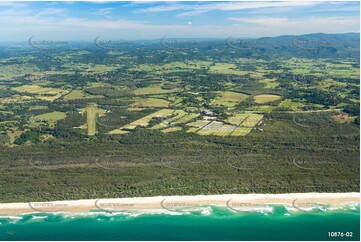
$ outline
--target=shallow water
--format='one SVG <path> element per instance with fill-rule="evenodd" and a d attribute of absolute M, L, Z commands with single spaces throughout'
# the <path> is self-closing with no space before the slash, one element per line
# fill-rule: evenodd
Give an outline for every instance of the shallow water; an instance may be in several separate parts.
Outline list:
<path fill-rule="evenodd" d="M 218 207 L 204 207 L 195 209 L 189 212 L 173 212 L 155 213 L 125 212 L 110 213 L 97 211 L 79 214 L 62 213 L 54 214 L 31 214 L 19 216 L 0 216 L 0 240 L 137 240 L 360 240 L 360 210 L 359 205 L 336 210 L 295 211 L 288 211 L 284 206 L 272 206 L 272 211 L 244 212 L 237 212 Z M 344 232 L 336 237 L 329 237 L 329 232 Z"/>

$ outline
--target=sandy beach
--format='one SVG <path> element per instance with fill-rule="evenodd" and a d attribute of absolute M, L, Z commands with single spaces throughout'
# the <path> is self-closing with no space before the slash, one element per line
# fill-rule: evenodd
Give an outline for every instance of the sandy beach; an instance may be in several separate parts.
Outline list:
<path fill-rule="evenodd" d="M 280 194 L 234 194 L 212 195 L 182 196 L 169 196 L 147 197 L 125 198 L 112 198 L 79 200 L 40 202 L 18 203 L 0 203 L 0 215 L 12 215 L 28 213 L 55 212 L 70 212 L 75 213 L 93 211 L 104 211 L 109 212 L 129 210 L 142 210 L 177 211 L 184 209 L 210 205 L 226 207 L 234 211 L 247 211 L 266 208 L 270 204 L 280 204 L 291 210 L 307 211 L 313 208 L 318 207 L 337 208 L 349 204 L 355 204 L 360 202 L 360 193 L 302 193 Z"/>

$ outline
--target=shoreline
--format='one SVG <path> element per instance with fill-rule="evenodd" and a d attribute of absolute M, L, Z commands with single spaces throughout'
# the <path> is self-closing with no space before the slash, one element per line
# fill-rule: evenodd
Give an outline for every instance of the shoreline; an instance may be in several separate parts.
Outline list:
<path fill-rule="evenodd" d="M 227 208 L 236 212 L 245 212 L 266 209 L 268 205 L 283 205 L 289 210 L 305 212 L 312 211 L 313 208 L 326 208 L 335 209 L 348 204 L 360 204 L 360 193 L 356 192 L 350 192 L 348 193 L 299 193 L 277 194 L 233 194 L 211 195 L 177 196 L 136 197 L 132 198 L 110 198 L 58 201 L 19 203 L 0 203 L 0 215 L 13 215 L 37 213 L 53 213 L 57 212 L 72 213 L 80 213 L 94 211 L 113 212 L 139 210 L 144 211 L 149 210 L 175 212 L 203 206 L 218 206 Z"/>

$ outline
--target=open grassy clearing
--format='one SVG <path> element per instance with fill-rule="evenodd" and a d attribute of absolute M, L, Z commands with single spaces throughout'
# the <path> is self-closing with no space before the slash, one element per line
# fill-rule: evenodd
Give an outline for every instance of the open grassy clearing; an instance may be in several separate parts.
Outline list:
<path fill-rule="evenodd" d="M 217 93 L 218 97 L 213 100 L 211 104 L 214 105 L 221 105 L 229 107 L 233 107 L 239 103 L 240 102 L 244 100 L 248 97 L 248 95 L 241 93 L 234 92 L 228 91 L 222 91 L 224 92 L 219 92 Z"/>
<path fill-rule="evenodd" d="M 192 114 L 187 114 L 177 120 L 174 121 L 174 124 L 178 124 L 187 123 L 192 120 L 198 117 L 201 114 L 190 113 Z"/>
<path fill-rule="evenodd" d="M 142 88 L 140 88 L 133 91 L 134 94 L 137 95 L 146 95 L 159 94 L 170 93 L 180 91 L 180 89 L 179 88 L 169 89 L 162 89 L 162 86 L 158 85 L 153 85 L 148 87 Z"/>
<path fill-rule="evenodd" d="M 240 125 L 249 115 L 250 114 L 236 114 L 233 116 L 228 118 L 226 121 L 232 124 L 236 125 Z"/>
<path fill-rule="evenodd" d="M 13 64 L 11 65 L 0 65 L 0 80 L 10 80 L 17 77 L 21 77 L 28 74 L 32 74 L 36 71 L 39 71 L 39 69 L 36 65 L 28 64 Z"/>
<path fill-rule="evenodd" d="M 196 133 L 199 129 L 200 128 L 192 127 L 191 128 L 187 128 L 189 129 L 185 132 L 190 133 Z"/>
<path fill-rule="evenodd" d="M 187 124 L 187 126 L 199 128 L 203 127 L 210 123 L 210 121 L 206 120 L 198 120 L 194 122 L 192 122 Z"/>
<path fill-rule="evenodd" d="M 163 65 L 164 68 L 167 69 L 179 68 L 180 69 L 193 69 L 197 70 L 201 69 L 205 69 L 209 68 L 212 64 L 212 62 L 204 61 L 188 61 L 184 62 L 171 62 L 173 63 Z"/>
<path fill-rule="evenodd" d="M 65 118 L 66 117 L 66 113 L 62 112 L 54 111 L 56 112 L 51 112 L 35 116 L 30 118 L 30 121 L 32 124 L 39 125 L 43 124 L 45 122 L 48 126 L 53 127 L 54 127 L 56 122 Z"/>
<path fill-rule="evenodd" d="M 263 115 L 259 114 L 249 114 L 245 120 L 241 123 L 241 126 L 249 127 L 253 127 L 261 121 L 263 117 Z"/>
<path fill-rule="evenodd" d="M 212 73 L 227 74 L 240 75 L 244 75 L 250 72 L 247 71 L 243 71 L 238 69 L 237 68 L 235 64 L 223 63 L 215 63 L 214 65 L 210 66 L 209 72 Z"/>
<path fill-rule="evenodd" d="M 16 94 L 10 97 L 2 98 L 0 98 L 0 103 L 4 104 L 11 103 L 24 103 L 33 99 L 31 96 L 29 96 Z"/>
<path fill-rule="evenodd" d="M 175 124 L 174 122 L 178 120 L 187 114 L 186 113 L 186 112 L 182 110 L 176 110 L 171 114 L 176 116 L 173 117 L 168 119 L 167 119 L 158 124 L 157 124 L 150 128 L 153 129 L 161 129 L 169 127 Z"/>
<path fill-rule="evenodd" d="M 322 76 L 326 75 L 330 76 L 350 78 L 359 78 L 360 74 L 359 68 L 353 66 L 352 63 L 342 62 L 344 63 L 332 63 L 327 59 L 314 59 L 296 58 L 292 58 L 282 62 L 285 69 L 286 68 L 290 68 L 293 74 L 303 74 L 307 75 L 311 74 L 315 76 Z"/>
<path fill-rule="evenodd" d="M 231 136 L 245 136 L 251 132 L 252 130 L 252 128 L 239 127 L 235 129 L 230 135 Z"/>
<path fill-rule="evenodd" d="M 278 95 L 266 94 L 262 94 L 260 95 L 254 96 L 254 101 L 257 103 L 261 104 L 270 102 L 278 100 L 282 97 Z"/>
<path fill-rule="evenodd" d="M 180 127 L 172 127 L 168 128 L 161 130 L 161 132 L 166 133 L 175 132 L 176 131 L 180 131 L 183 129 Z"/>
<path fill-rule="evenodd" d="M 304 106 L 305 105 L 300 102 L 293 101 L 289 99 L 286 99 L 282 101 L 279 105 L 281 107 L 287 107 L 291 109 L 296 111 L 297 110 L 298 110 Z"/>
<path fill-rule="evenodd" d="M 124 130 L 120 129 L 116 129 L 111 131 L 110 130 L 109 134 L 118 134 L 118 135 L 130 133 L 131 132 Z"/>
<path fill-rule="evenodd" d="M 163 109 L 156 112 L 146 116 L 140 119 L 134 121 L 118 129 L 113 130 L 108 133 L 111 134 L 119 134 L 120 131 L 119 130 L 123 131 L 127 129 L 134 129 L 139 126 L 145 127 L 148 126 L 151 119 L 156 118 L 164 118 L 169 116 L 173 114 L 174 112 L 174 110 L 170 109 Z"/>
<path fill-rule="evenodd" d="M 105 74 L 109 72 L 113 71 L 121 67 L 121 65 L 117 64 L 94 64 L 78 63 L 76 64 L 66 63 L 62 65 L 66 70 L 71 71 L 77 71 L 81 73 L 82 74 L 90 74 L 88 73 L 97 74 Z"/>
<path fill-rule="evenodd" d="M 24 86 L 13 88 L 14 91 L 25 93 L 37 94 L 36 97 L 38 99 L 49 101 L 53 101 L 68 93 L 70 91 L 54 88 L 44 87 L 37 85 L 24 85 Z"/>
<path fill-rule="evenodd" d="M 140 111 L 145 109 L 147 108 L 130 107 L 126 109 L 129 111 Z"/>

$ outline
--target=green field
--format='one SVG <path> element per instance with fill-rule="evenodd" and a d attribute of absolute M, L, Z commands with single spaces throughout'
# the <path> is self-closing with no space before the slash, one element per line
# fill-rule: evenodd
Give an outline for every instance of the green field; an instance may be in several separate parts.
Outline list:
<path fill-rule="evenodd" d="M 275 101 L 280 99 L 281 97 L 277 95 L 265 94 L 261 94 L 263 95 L 258 95 L 254 97 L 255 102 L 259 104 L 261 104 Z"/>
<path fill-rule="evenodd" d="M 175 92 L 180 90 L 176 88 L 168 90 L 166 89 L 162 89 L 162 87 L 160 86 L 149 86 L 151 87 L 142 88 L 134 90 L 133 93 L 136 95 L 141 95 L 158 94 L 170 93 Z"/>
<path fill-rule="evenodd" d="M 249 127 L 253 127 L 261 121 L 263 117 L 263 115 L 257 114 L 249 114 L 245 120 L 241 123 L 241 126 Z"/>
<path fill-rule="evenodd" d="M 229 107 L 233 107 L 239 103 L 244 100 L 248 97 L 248 95 L 240 93 L 227 91 L 228 92 L 220 92 L 216 94 L 218 95 L 217 98 L 210 104 L 217 105 L 223 105 Z"/>
<path fill-rule="evenodd" d="M 20 87 L 14 88 L 12 89 L 18 92 L 22 92 L 26 93 L 37 94 L 35 97 L 39 99 L 49 101 L 53 101 L 68 93 L 68 91 L 60 89 L 55 88 L 43 87 L 36 85 L 25 85 Z"/>
<path fill-rule="evenodd" d="M 124 126 L 119 129 L 112 130 L 109 134 L 117 134 L 124 133 L 126 132 L 121 132 L 118 130 L 130 129 L 134 129 L 139 126 L 143 126 L 144 127 L 148 126 L 151 119 L 156 118 L 164 118 L 173 114 L 174 112 L 174 110 L 168 109 L 163 109 L 156 112 L 142 118 L 134 121 Z"/>
<path fill-rule="evenodd" d="M 35 116 L 30 118 L 30 122 L 36 124 L 40 124 L 45 121 L 50 127 L 54 127 L 56 121 L 64 119 L 66 117 L 66 113 L 62 112 L 60 112 L 54 111 L 56 112 L 52 112 L 39 115 Z"/>

